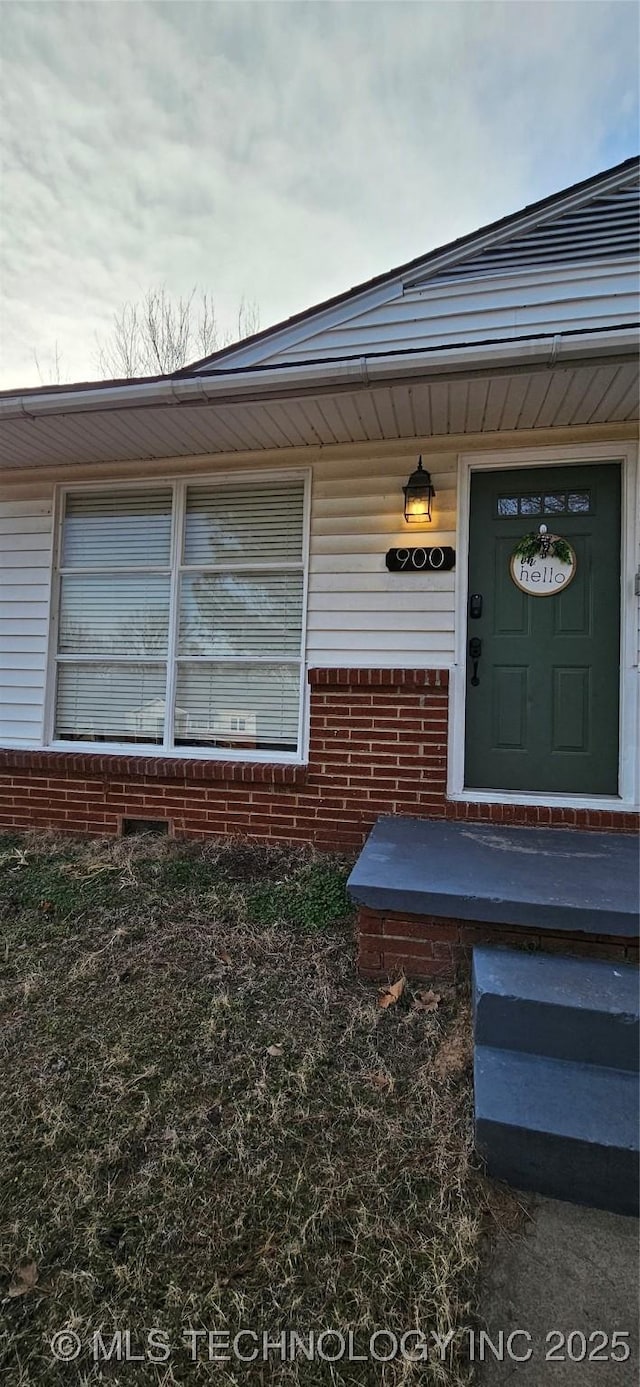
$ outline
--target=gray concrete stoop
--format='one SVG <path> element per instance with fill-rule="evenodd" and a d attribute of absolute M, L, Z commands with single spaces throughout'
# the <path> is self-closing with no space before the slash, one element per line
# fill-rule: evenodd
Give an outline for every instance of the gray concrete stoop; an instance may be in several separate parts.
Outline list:
<path fill-rule="evenodd" d="M 640 1026 L 637 970 L 626 964 L 497 948 L 475 948 L 473 958 L 474 1064 L 476 1146 L 490 1174 L 516 1187 L 623 1214 L 638 1214 L 640 1170 L 639 1160 L 638 1041 Z"/>

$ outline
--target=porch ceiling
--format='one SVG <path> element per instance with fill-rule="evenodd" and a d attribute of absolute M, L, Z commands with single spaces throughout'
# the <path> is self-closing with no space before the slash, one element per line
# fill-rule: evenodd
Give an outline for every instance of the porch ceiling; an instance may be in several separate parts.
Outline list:
<path fill-rule="evenodd" d="M 638 417 L 639 375 L 637 359 L 619 358 L 541 368 L 523 367 L 367 385 L 363 383 L 286 392 L 282 390 L 254 399 L 172 399 L 162 403 L 100 407 L 94 396 L 89 407 L 66 412 L 59 398 L 57 411 L 43 413 L 40 399 L 31 414 L 28 402 L 0 425 L 0 465 L 4 470 L 58 464 L 145 460 L 178 456 L 229 453 L 484 433 L 627 421 Z"/>

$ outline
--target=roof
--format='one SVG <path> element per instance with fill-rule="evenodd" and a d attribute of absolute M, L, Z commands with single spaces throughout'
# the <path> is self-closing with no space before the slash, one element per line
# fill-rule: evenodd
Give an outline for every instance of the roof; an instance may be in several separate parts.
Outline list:
<path fill-rule="evenodd" d="M 241 341 L 166 375 L 94 381 L 0 391 L 0 398 L 54 396 L 72 392 L 136 388 L 201 376 L 215 376 L 218 366 L 226 373 L 261 370 L 259 347 L 276 350 L 277 339 L 293 329 L 311 325 L 331 311 L 353 304 L 375 291 L 409 279 L 417 291 L 424 276 L 433 284 L 438 270 L 444 265 L 466 263 L 472 256 L 485 253 L 493 246 L 498 247 L 520 230 L 561 215 L 566 210 L 610 189 L 627 184 L 640 173 L 640 159 L 634 156 L 614 166 L 463 236 L 288 318 Z M 299 354 L 297 361 L 273 360 L 273 353 L 268 349 L 266 366 L 282 369 L 301 363 Z M 548 334 L 527 332 L 526 339 Z M 314 359 L 317 364 L 323 358 L 315 352 Z"/>
<path fill-rule="evenodd" d="M 193 374 L 220 364 L 228 371 L 234 358 L 246 354 L 247 349 L 261 343 L 267 343 L 288 329 L 308 323 L 329 310 L 349 304 L 373 290 L 409 278 L 414 282 L 439 268 L 443 261 L 466 262 L 480 246 L 488 250 L 492 243 L 499 245 L 505 241 L 505 232 L 509 240 L 521 225 L 548 219 L 551 214 L 560 215 L 569 203 L 587 201 L 604 189 L 640 177 L 640 157 L 635 155 L 627 160 L 522 208 L 517 211 L 440 246 L 427 253 L 359 284 L 238 342 L 234 343 L 175 372 L 175 378 Z M 259 364 L 254 360 L 251 364 L 254 369 Z"/>

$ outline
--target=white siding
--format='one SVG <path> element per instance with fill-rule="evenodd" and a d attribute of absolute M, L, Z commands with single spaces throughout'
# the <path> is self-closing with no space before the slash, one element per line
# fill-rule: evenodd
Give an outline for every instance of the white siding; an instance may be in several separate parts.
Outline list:
<path fill-rule="evenodd" d="M 52 533 L 52 499 L 50 487 L 47 494 L 40 499 L 0 501 L 0 742 L 14 746 L 39 746 L 42 740 L 49 612 L 50 569 Z"/>
<path fill-rule="evenodd" d="M 262 359 L 271 365 L 362 356 L 493 341 L 631 325 L 637 321 L 639 279 L 636 255 L 627 259 L 601 262 L 487 273 L 465 279 L 447 278 L 444 274 L 415 287 L 391 286 L 385 302 L 365 303 L 354 301 L 349 310 L 342 309 L 342 320 L 322 325 L 311 320 L 297 341 L 279 347 L 275 336 L 270 352 L 265 341 Z"/>
<path fill-rule="evenodd" d="M 447 573 L 388 573 L 384 555 L 391 546 L 413 544 L 455 544 L 456 506 L 456 456 L 446 453 L 431 456 L 427 462 L 436 491 L 433 527 L 410 534 L 402 519 L 402 488 L 413 465 L 405 456 L 372 462 L 359 455 L 340 461 L 323 461 L 314 467 L 309 588 L 307 654 L 309 666 L 442 667 L 452 664 L 454 645 L 454 570 Z"/>
<path fill-rule="evenodd" d="M 383 559 L 388 548 L 403 543 L 455 544 L 455 454 L 441 454 L 428 460 L 436 490 L 436 523 L 430 531 L 408 535 L 402 520 L 402 488 L 414 463 L 407 456 L 373 461 L 354 454 L 346 458 L 316 462 L 313 468 L 307 646 L 308 666 L 443 667 L 453 660 L 455 572 L 439 574 L 389 574 Z M 52 520 L 52 498 L 0 501 L 0 742 L 6 745 L 41 745 L 45 694 Z"/>
<path fill-rule="evenodd" d="M 436 490 L 433 524 L 428 531 L 409 532 L 402 519 L 402 487 L 415 463 L 415 455 L 407 446 L 382 456 L 360 446 L 327 454 L 313 449 L 310 563 L 308 594 L 307 659 L 309 667 L 450 667 L 454 661 L 454 601 L 456 573 L 388 573 L 384 559 L 390 546 L 413 544 L 449 544 L 456 547 L 456 494 L 457 454 L 444 450 L 424 455 Z M 29 746 L 40 744 L 45 692 L 52 510 L 52 494 L 31 484 L 31 498 L 0 501 L 0 743 Z M 239 460 L 155 463 L 153 477 L 176 475 L 177 470 L 204 475 L 232 471 L 237 477 L 260 468 L 258 456 Z M 267 463 L 270 469 L 300 468 L 306 461 L 304 451 L 289 449 Z M 146 469 L 120 466 L 116 476 L 101 468 L 100 483 L 118 485 L 118 480 L 143 475 Z M 96 481 L 96 468 L 67 469 L 66 481 Z M 458 569 L 465 556 L 457 554 Z"/>

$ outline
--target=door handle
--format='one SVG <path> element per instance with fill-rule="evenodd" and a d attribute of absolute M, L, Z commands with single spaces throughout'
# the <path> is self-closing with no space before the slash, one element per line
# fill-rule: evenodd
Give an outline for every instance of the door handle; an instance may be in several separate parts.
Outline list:
<path fill-rule="evenodd" d="M 470 659 L 473 661 L 473 667 L 472 676 L 470 682 L 473 687 L 477 687 L 480 682 L 478 675 L 478 665 L 482 650 L 482 641 L 477 637 L 470 638 L 468 650 Z"/>

